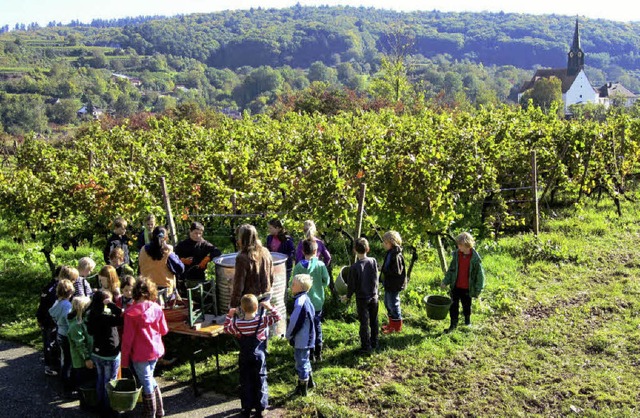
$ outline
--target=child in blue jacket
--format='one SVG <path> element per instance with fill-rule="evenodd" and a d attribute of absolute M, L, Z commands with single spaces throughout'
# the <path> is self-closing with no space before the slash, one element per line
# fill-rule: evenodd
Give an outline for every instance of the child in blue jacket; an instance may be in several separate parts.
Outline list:
<path fill-rule="evenodd" d="M 307 293 L 312 286 L 313 280 L 309 274 L 298 274 L 293 277 L 291 288 L 294 299 L 294 306 L 286 333 L 286 338 L 294 348 L 295 369 L 298 375 L 298 384 L 295 393 L 303 396 L 307 396 L 307 387 L 315 387 L 312 377 L 312 372 L 310 360 L 310 352 L 315 346 L 315 341 L 316 337 L 314 324 L 315 310 Z"/>

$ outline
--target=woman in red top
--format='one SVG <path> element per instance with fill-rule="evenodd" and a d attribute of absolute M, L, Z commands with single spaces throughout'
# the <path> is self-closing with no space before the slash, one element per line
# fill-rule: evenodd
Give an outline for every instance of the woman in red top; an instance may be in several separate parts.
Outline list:
<path fill-rule="evenodd" d="M 155 302 L 157 298 L 157 288 L 154 282 L 142 276 L 135 284 L 133 291 L 133 297 L 136 303 L 125 311 L 124 330 L 122 341 L 122 367 L 132 366 L 143 387 L 143 417 L 160 417 L 164 415 L 162 395 L 153 375 L 158 359 L 164 355 L 165 350 L 162 340 L 162 336 L 167 334 L 168 329 L 162 308 Z"/>

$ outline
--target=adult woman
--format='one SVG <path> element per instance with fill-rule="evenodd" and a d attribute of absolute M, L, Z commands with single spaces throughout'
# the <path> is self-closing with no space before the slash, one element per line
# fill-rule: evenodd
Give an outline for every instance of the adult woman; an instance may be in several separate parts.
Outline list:
<path fill-rule="evenodd" d="M 273 281 L 273 264 L 270 252 L 261 244 L 256 230 L 254 226 L 247 224 L 243 224 L 237 229 L 236 238 L 239 252 L 236 257 L 235 272 L 232 293 L 230 303 L 230 307 L 234 308 L 239 306 L 241 297 L 245 294 L 253 294 L 257 296 L 265 293 L 270 292 Z"/>
<path fill-rule="evenodd" d="M 158 359 L 162 357 L 165 351 L 161 336 L 168 334 L 168 328 L 162 309 L 155 301 L 157 297 L 157 289 L 155 283 L 143 276 L 135 284 L 133 290 L 134 305 L 125 312 L 124 330 L 122 340 L 122 367 L 132 366 L 141 382 L 143 389 L 143 417 L 159 417 L 164 415 L 162 395 L 153 375 Z"/>
<path fill-rule="evenodd" d="M 181 275 L 184 271 L 184 265 L 173 251 L 173 247 L 166 243 L 168 237 L 167 230 L 163 227 L 156 227 L 153 231 L 151 243 L 145 245 L 140 252 L 139 259 L 139 271 L 140 275 L 148 278 L 156 284 L 159 292 L 163 292 L 168 299 L 173 293 L 176 283 L 176 275 Z M 167 302 L 161 299 L 161 302 Z"/>

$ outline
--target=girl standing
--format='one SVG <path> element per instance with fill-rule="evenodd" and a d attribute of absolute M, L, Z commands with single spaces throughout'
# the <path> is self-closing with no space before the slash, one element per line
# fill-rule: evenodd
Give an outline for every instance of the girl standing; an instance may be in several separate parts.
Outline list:
<path fill-rule="evenodd" d="M 294 257 L 295 245 L 293 239 L 287 233 L 282 223 L 279 219 L 275 218 L 268 222 L 268 230 L 269 234 L 267 237 L 266 244 L 269 251 L 281 253 L 287 256 L 286 267 L 287 281 L 290 277 L 294 262 Z"/>
<path fill-rule="evenodd" d="M 135 303 L 125 313 L 124 330 L 122 344 L 122 355 L 123 367 L 132 367 L 140 380 L 143 388 L 143 417 L 159 417 L 164 416 L 162 395 L 153 375 L 158 359 L 164 355 L 165 351 L 161 336 L 168 334 L 168 329 L 162 308 L 155 302 L 157 298 L 157 288 L 154 282 L 142 276 L 135 284 L 133 288 L 133 296 Z"/>
<path fill-rule="evenodd" d="M 236 236 L 237 244 L 239 251 L 236 258 L 235 272 L 231 297 L 230 302 L 230 307 L 234 308 L 239 306 L 241 297 L 246 294 L 260 295 L 271 291 L 271 286 L 273 282 L 273 264 L 270 252 L 261 244 L 256 230 L 254 226 L 247 224 L 243 224 L 238 228 Z"/>
<path fill-rule="evenodd" d="M 91 358 L 96 367 L 97 373 L 97 380 L 96 387 L 97 391 L 98 405 L 102 407 L 104 411 L 109 411 L 110 407 L 107 395 L 106 386 L 108 382 L 117 378 L 121 358 L 120 353 L 120 339 L 118 331 L 118 327 L 123 325 L 122 310 L 113 302 L 111 292 L 104 290 L 100 290 L 94 293 L 89 309 L 87 326 L 89 334 L 93 336 L 94 342 Z"/>

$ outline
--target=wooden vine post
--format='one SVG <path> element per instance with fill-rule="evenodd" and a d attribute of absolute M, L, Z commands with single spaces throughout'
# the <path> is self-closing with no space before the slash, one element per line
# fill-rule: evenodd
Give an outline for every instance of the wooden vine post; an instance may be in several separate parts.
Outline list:
<path fill-rule="evenodd" d="M 366 183 L 361 183 L 358 195 L 358 209 L 356 223 L 356 231 L 354 239 L 360 238 L 362 231 L 362 225 L 364 210 L 365 199 L 366 189 Z"/>
<path fill-rule="evenodd" d="M 166 184 L 165 178 L 163 175 L 160 180 L 161 180 L 162 195 L 166 213 L 167 218 L 167 222 L 169 226 L 170 241 L 174 247 L 177 243 L 177 238 L 176 229 L 172 213 L 169 196 Z"/>
<path fill-rule="evenodd" d="M 537 163 L 536 152 L 534 149 L 531 154 L 532 178 L 532 185 L 531 183 L 534 207 L 533 222 L 533 231 L 536 237 L 539 233 L 539 202 L 538 195 L 537 172 Z"/>

